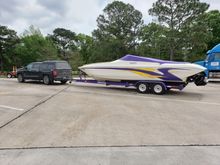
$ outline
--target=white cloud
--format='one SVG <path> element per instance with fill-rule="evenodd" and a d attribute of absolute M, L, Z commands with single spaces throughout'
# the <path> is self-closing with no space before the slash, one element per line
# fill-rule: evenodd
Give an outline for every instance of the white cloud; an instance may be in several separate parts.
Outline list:
<path fill-rule="evenodd" d="M 99 14 L 102 14 L 102 11 L 107 4 L 115 0 L 0 0 L 0 25 L 5 25 L 21 33 L 31 25 L 33 25 L 40 28 L 44 35 L 52 32 L 55 28 L 60 27 L 66 28 L 71 30 L 77 33 L 81 33 L 90 34 L 95 29 L 97 24 L 96 20 Z M 148 23 L 152 21 L 152 17 L 148 16 L 148 10 L 156 0 L 122 0 L 123 2 L 132 4 L 134 7 L 142 12 L 145 23 Z M 201 0 L 211 4 L 209 9 L 220 9 L 220 0 Z"/>
<path fill-rule="evenodd" d="M 218 0 L 201 0 L 201 2 L 205 2 L 209 4 L 210 4 L 209 10 L 220 10 L 220 1 Z"/>

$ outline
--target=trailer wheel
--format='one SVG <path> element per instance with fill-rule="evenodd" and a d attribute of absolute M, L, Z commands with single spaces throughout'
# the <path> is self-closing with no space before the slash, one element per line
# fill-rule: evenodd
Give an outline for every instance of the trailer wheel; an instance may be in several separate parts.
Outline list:
<path fill-rule="evenodd" d="M 166 90 L 163 84 L 159 83 L 156 83 L 152 85 L 152 92 L 155 94 L 160 95 L 164 94 Z"/>
<path fill-rule="evenodd" d="M 148 89 L 147 83 L 146 83 L 141 82 L 137 84 L 136 87 L 137 91 L 140 93 L 145 93 L 149 90 Z"/>

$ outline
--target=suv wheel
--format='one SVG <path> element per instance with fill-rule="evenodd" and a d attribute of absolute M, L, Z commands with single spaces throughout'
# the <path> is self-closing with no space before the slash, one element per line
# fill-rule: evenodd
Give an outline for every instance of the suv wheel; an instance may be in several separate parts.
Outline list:
<path fill-rule="evenodd" d="M 44 75 L 43 79 L 43 83 L 47 85 L 48 85 L 52 82 L 51 81 L 48 75 Z"/>
<path fill-rule="evenodd" d="M 20 83 L 25 81 L 25 80 L 22 74 L 18 74 L 17 79 L 18 79 L 18 83 L 19 81 Z"/>

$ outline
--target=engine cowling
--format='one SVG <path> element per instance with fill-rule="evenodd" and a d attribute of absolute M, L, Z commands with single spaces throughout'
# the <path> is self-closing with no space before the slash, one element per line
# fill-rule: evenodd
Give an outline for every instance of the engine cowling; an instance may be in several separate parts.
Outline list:
<path fill-rule="evenodd" d="M 188 77 L 187 82 L 193 82 L 196 84 L 194 85 L 201 86 L 205 86 L 207 83 L 206 79 L 206 75 L 205 72 L 201 72 L 197 74 L 192 76 Z"/>

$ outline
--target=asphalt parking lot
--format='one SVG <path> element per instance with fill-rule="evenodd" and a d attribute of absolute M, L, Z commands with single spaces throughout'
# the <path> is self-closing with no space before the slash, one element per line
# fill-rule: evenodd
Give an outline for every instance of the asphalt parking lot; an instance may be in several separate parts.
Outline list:
<path fill-rule="evenodd" d="M 37 82 L 17 83 L 16 79 L 0 79 L 0 164 L 5 164 L 14 165 L 21 164 L 25 165 L 34 164 L 88 164 L 92 165 L 143 164 L 214 164 L 219 165 L 220 161 L 220 83 L 210 83 L 204 87 L 197 87 L 191 84 L 182 91 L 170 91 L 166 95 L 160 96 L 149 94 L 139 94 L 133 89 L 117 88 L 92 85 L 88 85 L 77 83 L 62 85 L 58 84 L 47 86 Z"/>

